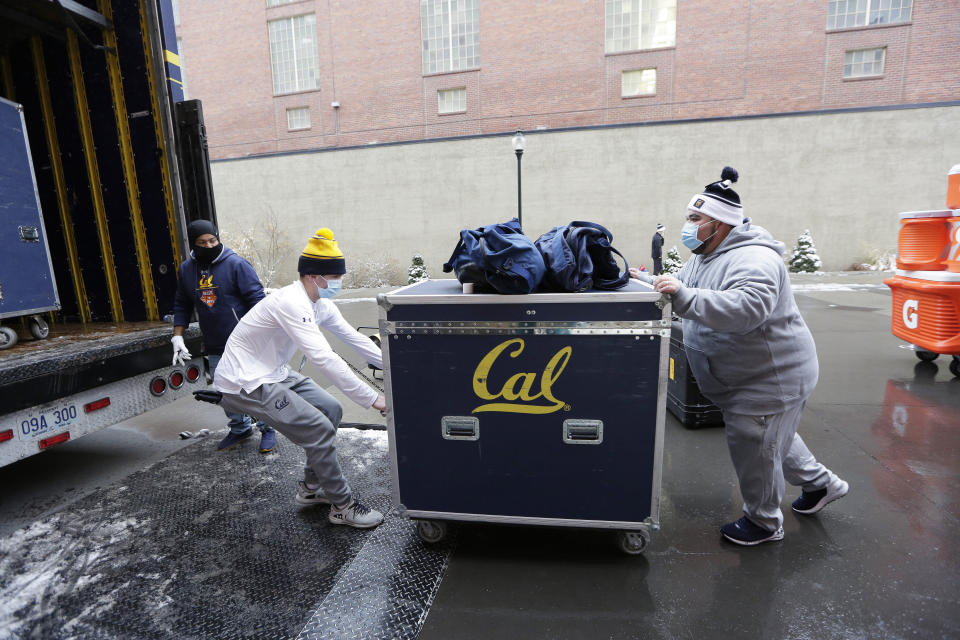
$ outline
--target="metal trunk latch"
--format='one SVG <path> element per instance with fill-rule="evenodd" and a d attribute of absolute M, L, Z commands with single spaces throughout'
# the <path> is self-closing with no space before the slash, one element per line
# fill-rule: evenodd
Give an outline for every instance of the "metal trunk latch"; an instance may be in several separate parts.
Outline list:
<path fill-rule="evenodd" d="M 563 441 L 568 444 L 598 444 L 602 443 L 603 437 L 603 422 L 600 420 L 576 419 L 568 419 L 563 421 Z"/>

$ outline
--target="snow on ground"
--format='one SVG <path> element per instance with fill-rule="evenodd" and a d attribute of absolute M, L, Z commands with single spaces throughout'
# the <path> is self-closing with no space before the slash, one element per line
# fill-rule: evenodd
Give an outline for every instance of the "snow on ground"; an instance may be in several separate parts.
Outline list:
<path fill-rule="evenodd" d="M 95 530 L 84 530 L 58 515 L 43 522 L 36 522 L 0 540 L 0 629 L 0 640 L 33 637 L 35 632 L 58 606 L 61 598 L 97 583 L 111 564 L 109 549 L 130 539 L 139 522 L 131 518 L 124 519 L 115 513 L 114 520 L 100 523 Z M 83 615 L 107 610 L 113 606 L 113 596 L 104 594 L 86 605 Z M 72 626 L 69 622 L 62 629 L 70 634 Z M 121 584 L 113 592 L 123 588 Z"/>
<path fill-rule="evenodd" d="M 798 284 L 792 284 L 791 287 L 794 292 L 813 291 L 836 291 L 841 292 L 890 290 L 885 284 L 864 284 L 842 283 L 800 283 Z"/>

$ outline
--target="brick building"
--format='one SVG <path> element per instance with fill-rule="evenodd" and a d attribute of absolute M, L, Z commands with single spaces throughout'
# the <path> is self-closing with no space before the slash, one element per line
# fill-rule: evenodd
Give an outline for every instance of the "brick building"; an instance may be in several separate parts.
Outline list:
<path fill-rule="evenodd" d="M 189 97 L 203 100 L 212 158 L 219 159 L 291 151 L 526 130 L 952 101 L 960 98 L 960 7 L 957 0 L 757 0 L 747 2 L 692 0 L 399 0 L 237 0 L 227 3 L 198 0 L 178 0 L 178 32 Z"/>

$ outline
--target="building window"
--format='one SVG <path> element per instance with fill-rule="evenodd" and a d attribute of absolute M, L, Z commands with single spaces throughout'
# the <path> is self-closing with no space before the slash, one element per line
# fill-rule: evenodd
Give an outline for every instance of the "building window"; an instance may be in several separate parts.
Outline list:
<path fill-rule="evenodd" d="M 676 0 L 606 0 L 605 41 L 605 51 L 608 53 L 675 46 L 676 32 Z"/>
<path fill-rule="evenodd" d="M 286 110 L 288 125 L 288 130 L 292 131 L 294 130 L 309 129 L 311 126 L 309 107 L 299 107 L 295 108 L 291 108 Z"/>
<path fill-rule="evenodd" d="M 438 90 L 438 114 L 460 113 L 466 111 L 466 87 Z"/>
<path fill-rule="evenodd" d="M 295 2 L 300 0 L 266 0 L 266 7 L 271 7 L 278 6 Z"/>
<path fill-rule="evenodd" d="M 845 52 L 845 58 L 843 74 L 843 78 L 855 78 L 880 76 L 884 73 L 885 52 L 885 48 L 873 48 L 875 49 L 855 50 Z"/>
<path fill-rule="evenodd" d="M 185 71 L 185 55 L 182 38 L 177 38 L 177 52 L 179 60 L 180 78 L 184 100 L 188 100 L 186 72 Z"/>
<path fill-rule="evenodd" d="M 911 20 L 913 0 L 829 0 L 828 5 L 827 29 L 845 28 L 870 25 L 890 24 L 907 22 Z"/>
<path fill-rule="evenodd" d="M 422 72 L 428 74 L 462 70 L 479 67 L 480 62 L 479 35 L 478 0 L 421 0 Z"/>
<path fill-rule="evenodd" d="M 621 97 L 627 97 L 653 95 L 656 93 L 656 68 L 647 68 L 649 69 L 628 70 L 622 72 L 621 93 Z"/>
<path fill-rule="evenodd" d="M 316 23 L 314 13 L 268 22 L 274 94 L 280 94 L 319 89 L 319 80 Z"/>

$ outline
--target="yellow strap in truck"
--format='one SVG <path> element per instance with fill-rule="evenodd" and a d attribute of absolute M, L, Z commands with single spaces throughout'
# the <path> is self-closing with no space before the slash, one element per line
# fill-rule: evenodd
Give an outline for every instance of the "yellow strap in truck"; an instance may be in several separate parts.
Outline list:
<path fill-rule="evenodd" d="M 88 174 L 103 265 L 111 306 L 112 317 L 115 322 L 122 322 L 124 317 L 109 232 L 109 223 L 106 215 L 89 111 L 76 33 L 68 28 L 67 33 L 68 53 L 72 77 L 75 103 Z"/>
<path fill-rule="evenodd" d="M 136 168 L 134 160 L 122 80 L 117 53 L 117 41 L 113 29 L 104 29 L 102 33 L 106 47 L 104 51 L 107 67 L 119 140 L 127 199 L 129 207 L 142 291 L 144 297 L 147 320 L 160 320 L 145 229 L 141 212 L 139 190 Z M 98 9 L 104 16 L 112 16 L 111 0 L 98 0 Z"/>
<path fill-rule="evenodd" d="M 72 283 L 81 322 L 88 323 L 93 319 L 79 262 L 77 245 L 72 218 L 68 204 L 66 183 L 51 99 L 41 38 L 34 35 L 31 40 L 34 67 L 43 116 L 44 129 L 55 187 L 64 240 L 68 258 Z"/>
<path fill-rule="evenodd" d="M 162 154 L 160 165 L 164 187 L 164 198 L 175 263 L 175 267 L 178 271 L 183 258 L 178 233 L 178 224 L 172 191 L 173 187 L 169 164 L 169 156 L 160 117 L 154 117 L 153 121 L 157 144 Z M 157 90 L 153 49 L 151 44 L 146 7 L 144 0 L 140 0 L 139 7 L 141 32 L 143 36 L 143 49 L 145 58 L 149 89 L 152 104 L 159 105 L 160 101 Z"/>

